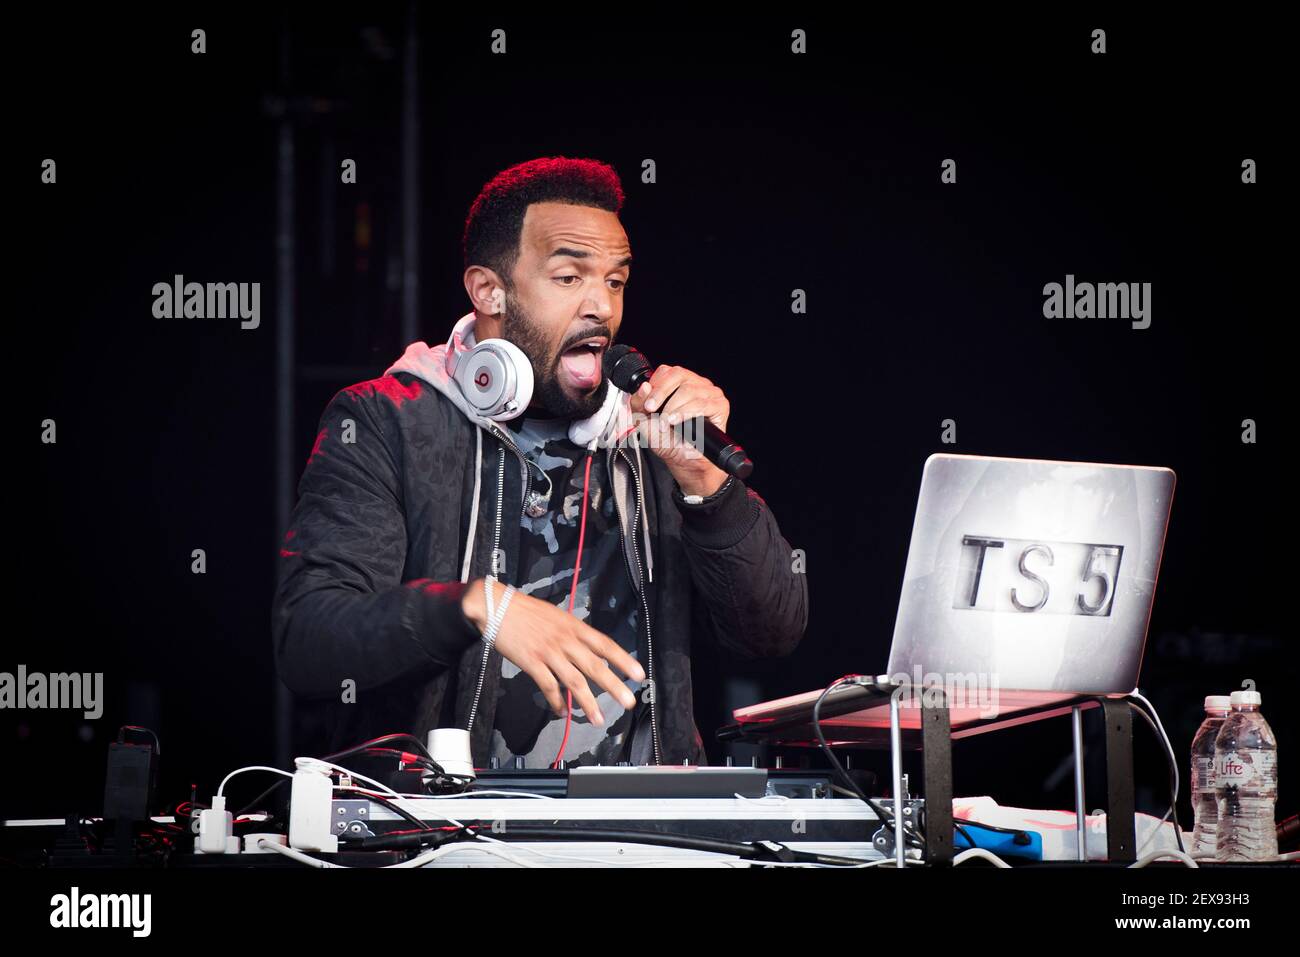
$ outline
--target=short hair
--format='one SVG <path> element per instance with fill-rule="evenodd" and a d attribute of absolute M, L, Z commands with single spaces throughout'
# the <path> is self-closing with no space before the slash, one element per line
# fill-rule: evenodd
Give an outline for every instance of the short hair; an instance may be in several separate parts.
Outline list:
<path fill-rule="evenodd" d="M 464 268 L 479 264 L 493 269 L 509 287 L 513 286 L 511 274 L 518 260 L 524 217 L 529 205 L 541 202 L 559 202 L 592 207 L 618 213 L 624 203 L 624 195 L 618 175 L 612 167 L 600 161 L 559 156 L 533 159 L 501 171 L 485 184 L 471 206 L 465 225 L 462 241 Z"/>

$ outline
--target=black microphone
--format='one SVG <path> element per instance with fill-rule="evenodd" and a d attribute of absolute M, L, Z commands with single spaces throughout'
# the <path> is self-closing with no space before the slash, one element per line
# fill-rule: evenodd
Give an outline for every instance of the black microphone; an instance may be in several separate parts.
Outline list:
<path fill-rule="evenodd" d="M 703 447 L 696 445 L 708 460 L 724 471 L 743 480 L 751 474 L 754 466 L 742 446 L 704 417 L 696 416 L 703 428 L 696 428 L 696 435 L 703 434 Z M 635 393 L 645 381 L 650 379 L 652 370 L 649 362 L 641 352 L 626 344 L 615 344 L 606 349 L 603 361 L 603 373 L 614 386 L 628 393 Z M 675 426 L 678 436 L 683 436 L 686 422 Z"/>

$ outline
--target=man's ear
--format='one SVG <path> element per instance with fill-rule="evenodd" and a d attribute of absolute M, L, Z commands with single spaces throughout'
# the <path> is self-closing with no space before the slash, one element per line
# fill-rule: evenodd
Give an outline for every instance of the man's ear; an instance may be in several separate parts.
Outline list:
<path fill-rule="evenodd" d="M 505 300 L 504 283 L 495 271 L 485 266 L 475 265 L 467 268 L 464 274 L 464 285 L 474 310 L 484 315 L 494 316 L 503 314 L 505 309 Z"/>

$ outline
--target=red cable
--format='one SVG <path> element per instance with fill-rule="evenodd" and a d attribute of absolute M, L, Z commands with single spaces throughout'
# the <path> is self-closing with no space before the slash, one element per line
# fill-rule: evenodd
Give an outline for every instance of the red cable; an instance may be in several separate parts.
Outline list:
<path fill-rule="evenodd" d="M 573 612 L 576 595 L 586 524 L 589 480 L 592 452 L 588 450 L 584 473 L 583 497 L 578 548 L 569 598 L 569 613 Z M 566 688 L 566 717 L 563 738 L 557 755 L 551 764 L 551 768 L 557 768 L 564 752 L 569 735 L 572 715 L 572 691 Z"/>

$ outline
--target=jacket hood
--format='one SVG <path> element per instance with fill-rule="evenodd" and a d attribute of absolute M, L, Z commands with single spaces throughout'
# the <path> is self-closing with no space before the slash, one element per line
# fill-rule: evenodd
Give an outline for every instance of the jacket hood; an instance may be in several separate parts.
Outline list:
<path fill-rule="evenodd" d="M 477 344 L 474 332 L 475 314 L 471 311 L 457 321 L 447 342 L 431 347 L 421 340 L 407 346 L 403 354 L 385 373 L 408 372 L 432 386 L 452 401 L 469 420 L 491 432 L 496 432 L 494 421 L 475 412 L 463 395 L 459 386 L 448 373 L 446 361 L 449 351 L 467 352 Z M 571 421 L 568 437 L 577 445 L 589 447 L 594 443 L 602 447 L 614 443 L 631 429 L 634 423 L 630 407 L 630 395 L 610 385 L 602 407 L 590 417 Z"/>
<path fill-rule="evenodd" d="M 471 311 L 457 321 L 446 343 L 431 347 L 422 341 L 409 344 L 403 354 L 385 373 L 408 372 L 432 386 L 448 398 L 476 426 L 475 476 L 469 529 L 466 539 L 461 581 L 468 581 L 473 551 L 473 540 L 479 516 L 481 491 L 482 438 L 484 430 L 500 438 L 503 430 L 497 422 L 475 412 L 448 371 L 446 361 L 449 350 L 468 351 L 477 344 L 474 334 L 475 314 Z M 593 449 L 616 446 L 636 427 L 636 418 L 630 408 L 631 396 L 610 384 L 601 408 L 589 418 L 572 420 L 569 427 L 569 438 L 577 445 Z M 653 583 L 653 558 L 649 534 L 647 510 L 640 507 L 641 532 L 646 554 L 646 574 Z M 643 469 L 639 442 L 632 442 L 638 464 L 636 479 L 638 500 L 644 501 Z M 627 525 L 625 532 L 628 537 L 636 534 L 635 529 Z M 616 483 L 615 494 L 616 504 L 622 497 Z M 621 522 L 626 514 L 620 513 Z"/>

